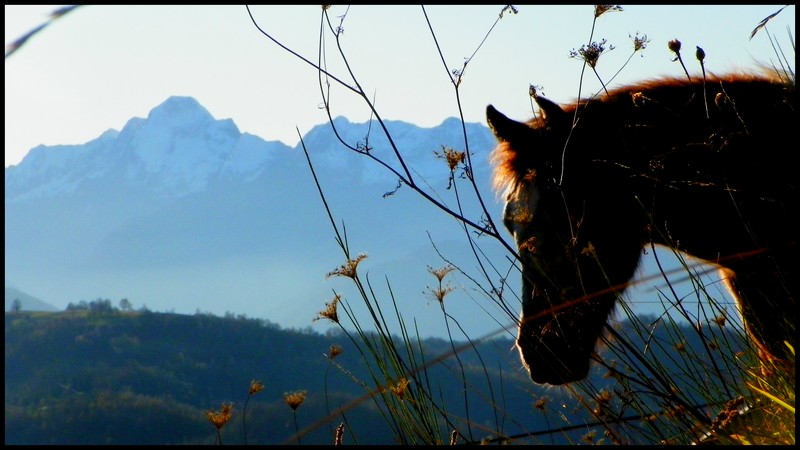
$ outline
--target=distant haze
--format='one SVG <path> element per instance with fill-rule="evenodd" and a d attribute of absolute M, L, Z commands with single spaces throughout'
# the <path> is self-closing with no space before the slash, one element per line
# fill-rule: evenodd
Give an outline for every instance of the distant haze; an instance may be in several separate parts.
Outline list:
<path fill-rule="evenodd" d="M 192 314 L 196 312 L 231 313 L 267 319 L 285 327 L 326 329 L 331 324 L 312 321 L 338 293 L 354 311 L 358 320 L 369 321 L 366 308 L 348 278 L 325 276 L 345 262 L 300 146 L 294 148 L 239 131 L 233 119 L 217 120 L 192 97 L 170 97 L 143 118 L 131 118 L 122 130 L 109 130 L 88 144 L 35 147 L 20 164 L 5 169 L 5 283 L 60 308 L 81 301 L 108 298 L 115 304 L 125 297 L 136 308 Z M 392 294 L 407 324 L 415 322 L 423 336 L 446 336 L 445 317 L 429 290 L 438 282 L 429 271 L 453 263 L 466 273 L 453 272 L 444 280 L 456 289 L 446 297 L 445 307 L 470 337 L 512 328 L 519 306 L 512 294 L 519 281 L 500 242 L 484 237 L 476 241 L 493 266 L 493 284 L 508 276 L 507 311 L 492 302 L 469 277 L 482 283 L 474 257 L 459 223 L 404 185 L 397 189 L 397 179 L 387 168 L 345 149 L 335 138 L 330 125 L 320 125 L 302 137 L 337 224 L 346 234 L 352 256 L 367 253 L 357 270 L 369 283 L 390 324 L 395 322 Z M 442 146 L 464 149 L 461 121 L 450 118 L 437 127 L 425 128 L 390 120 L 386 125 L 416 180 L 431 189 L 443 203 L 455 207 L 455 188 L 448 189 L 449 168 L 441 157 Z M 496 142 L 486 126 L 467 123 L 466 128 L 478 187 L 496 223 L 502 208 L 496 193 L 490 191 L 488 154 Z M 370 127 L 339 117 L 333 123 L 345 142 L 369 142 L 371 154 L 385 159 L 394 170 L 403 171 L 375 124 Z M 664 284 L 658 277 L 631 290 L 635 311 L 660 315 L 665 309 L 649 286 Z M 455 177 L 464 213 L 480 218 L 478 204 L 467 180 Z M 663 252 L 667 268 L 676 266 L 667 252 Z"/>

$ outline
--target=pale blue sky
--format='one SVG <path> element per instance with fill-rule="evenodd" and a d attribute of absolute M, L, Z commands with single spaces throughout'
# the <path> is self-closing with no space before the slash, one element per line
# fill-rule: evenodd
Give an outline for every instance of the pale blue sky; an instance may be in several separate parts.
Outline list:
<path fill-rule="evenodd" d="M 87 6 L 76 9 L 43 30 L 5 61 L 5 165 L 17 164 L 37 144 L 81 144 L 96 137 L 109 128 L 120 129 L 131 117 L 142 117 L 172 94 L 194 96 L 217 118 L 232 118 L 241 130 L 292 145 L 298 141 L 296 126 L 303 133 L 327 119 L 318 106 L 321 100 L 316 71 L 274 44 L 256 30 L 244 6 Z M 425 9 L 441 46 L 448 68 L 443 66 L 420 6 L 352 6 L 344 22 L 341 43 L 361 84 L 375 100 L 381 117 L 432 126 L 459 112 L 446 70 L 460 69 L 465 58 L 474 53 L 503 7 L 495 6 L 430 6 Z M 485 106 L 490 102 L 515 119 L 527 119 L 532 115 L 527 86 L 542 85 L 546 96 L 563 103 L 577 96 L 582 63 L 569 57 L 569 51 L 589 42 L 594 9 L 591 5 L 555 6 L 521 5 L 516 15 L 506 12 L 468 66 L 459 92 L 466 121 L 483 123 Z M 705 48 L 707 69 L 716 73 L 777 60 L 765 32 L 750 40 L 750 32 L 763 18 L 781 8 L 774 5 L 743 6 L 623 5 L 623 12 L 608 12 L 597 21 L 594 40 L 606 39 L 617 48 L 602 56 L 597 69 L 607 82 L 632 52 L 631 36 L 638 32 L 652 39 L 645 51 L 633 58 L 611 85 L 646 78 L 684 73 L 666 46 L 670 38 L 682 40 L 685 60 L 694 74 L 700 70 L 694 58 L 695 45 Z M 317 61 L 321 7 L 303 6 L 255 6 L 251 8 L 261 27 L 309 59 Z M 55 6 L 5 6 L 5 39 L 6 45 L 45 20 Z M 767 28 L 795 64 L 788 28 L 794 37 L 795 7 L 789 5 Z M 333 95 L 333 115 L 344 115 L 354 121 L 365 121 L 370 117 L 359 99 L 339 88 Z M 339 78 L 348 79 L 333 41 L 328 34 L 326 44 L 328 65 Z M 587 72 L 582 93 L 592 94 L 601 87 L 595 76 Z M 345 7 L 335 6 L 329 11 L 333 21 L 345 12 Z"/>

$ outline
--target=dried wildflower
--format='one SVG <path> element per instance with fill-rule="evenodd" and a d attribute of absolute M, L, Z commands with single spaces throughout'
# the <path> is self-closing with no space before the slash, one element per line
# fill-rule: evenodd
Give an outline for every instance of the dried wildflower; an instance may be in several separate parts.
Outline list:
<path fill-rule="evenodd" d="M 365 253 L 360 254 L 354 259 L 349 260 L 344 264 L 338 268 L 333 271 L 326 274 L 326 278 L 329 278 L 333 276 L 343 276 L 355 279 L 357 274 L 357 267 L 360 262 L 368 256 Z"/>
<path fill-rule="evenodd" d="M 589 242 L 585 247 L 581 249 L 580 254 L 586 256 L 588 256 L 596 258 L 597 256 L 596 250 L 592 242 Z"/>
<path fill-rule="evenodd" d="M 342 297 L 338 294 L 336 294 L 333 299 L 329 302 L 325 304 L 326 308 L 325 310 L 319 312 L 317 316 L 312 320 L 314 321 L 319 320 L 323 318 L 327 319 L 337 324 L 339 323 L 338 312 L 338 304 Z"/>
<path fill-rule="evenodd" d="M 443 303 L 444 297 L 455 289 L 452 286 L 443 284 L 443 280 L 445 276 L 455 269 L 455 268 L 449 265 L 447 265 L 438 269 L 434 269 L 428 266 L 428 271 L 438 279 L 438 287 L 434 288 L 428 287 L 428 290 L 433 298 L 437 300 L 439 303 Z"/>
<path fill-rule="evenodd" d="M 443 303 L 444 299 L 447 295 L 455 289 L 449 285 L 444 286 L 440 286 L 436 288 L 428 288 L 431 296 L 440 303 Z"/>
<path fill-rule="evenodd" d="M 600 42 L 592 42 L 591 44 L 582 46 L 579 50 L 571 50 L 569 56 L 572 58 L 576 58 L 584 60 L 586 64 L 593 68 L 595 68 L 601 54 L 605 52 L 607 40 L 604 39 Z M 609 45 L 608 52 L 614 49 L 613 45 Z"/>
<path fill-rule="evenodd" d="M 724 312 L 719 316 L 714 318 L 713 321 L 722 329 L 725 325 L 727 318 Z"/>
<path fill-rule="evenodd" d="M 668 49 L 677 55 L 679 55 L 681 48 L 681 42 L 677 39 L 673 39 L 668 42 Z"/>
<path fill-rule="evenodd" d="M 544 87 L 531 84 L 529 86 L 529 96 L 534 99 L 538 98 L 539 92 L 543 90 L 543 88 Z"/>
<path fill-rule="evenodd" d="M 264 386 L 260 381 L 256 380 L 251 380 L 249 391 L 249 395 L 253 395 L 263 390 Z"/>
<path fill-rule="evenodd" d="M 233 407 L 233 403 L 223 403 L 219 411 L 208 411 L 205 413 L 210 422 L 219 430 L 228 422 L 229 422 L 232 416 Z"/>
<path fill-rule="evenodd" d="M 406 392 L 407 388 L 410 383 L 404 376 L 396 383 L 390 383 L 389 388 L 394 394 L 398 396 L 398 398 L 403 399 Z"/>
<path fill-rule="evenodd" d="M 619 5 L 595 5 L 595 9 L 594 13 L 595 19 L 607 12 L 620 12 L 624 9 Z"/>
<path fill-rule="evenodd" d="M 672 62 L 678 61 L 683 69 L 685 74 L 691 83 L 691 78 L 682 59 L 680 52 L 681 48 L 681 42 L 677 39 L 673 39 L 668 42 L 668 47 L 676 56 L 672 60 Z"/>
<path fill-rule="evenodd" d="M 702 63 L 704 61 L 705 57 L 705 53 L 703 49 L 701 47 L 697 46 L 696 47 L 696 59 L 700 62 Z"/>
<path fill-rule="evenodd" d="M 604 389 L 603 389 L 595 396 L 595 400 L 599 403 L 601 403 L 605 404 L 609 403 L 612 397 L 612 393 Z"/>
<path fill-rule="evenodd" d="M 506 5 L 501 11 L 499 14 L 499 18 L 502 18 L 504 14 L 506 11 L 510 11 L 511 13 L 516 14 L 518 13 L 518 10 L 512 5 Z"/>
<path fill-rule="evenodd" d="M 596 432 L 595 431 L 591 431 L 587 433 L 582 437 L 582 440 L 588 444 L 593 444 L 596 436 Z"/>
<path fill-rule="evenodd" d="M 541 410 L 544 410 L 546 404 L 548 399 L 545 397 L 543 397 L 539 399 L 534 403 L 534 407 Z"/>
<path fill-rule="evenodd" d="M 685 343 L 681 342 L 679 342 L 675 344 L 675 349 L 680 352 L 685 352 L 686 350 Z"/>
<path fill-rule="evenodd" d="M 455 269 L 454 267 L 449 264 L 445 266 L 438 269 L 434 269 L 428 265 L 428 271 L 436 277 L 439 282 L 441 282 L 445 276 Z"/>
<path fill-rule="evenodd" d="M 433 151 L 437 158 L 440 158 L 445 160 L 451 172 L 455 171 L 460 163 L 464 163 L 466 159 L 466 153 L 462 151 L 458 151 L 452 148 L 442 145 L 442 153 Z"/>
<path fill-rule="evenodd" d="M 251 397 L 255 394 L 263 390 L 264 386 L 260 381 L 256 380 L 251 380 L 249 391 L 249 395 L 246 400 L 244 406 L 242 416 L 242 421 L 244 440 L 245 446 L 247 443 L 247 438 L 246 417 L 247 407 Z M 221 445 L 221 436 L 218 432 L 218 436 Z"/>
<path fill-rule="evenodd" d="M 334 359 L 343 352 L 343 348 L 342 347 L 338 345 L 332 344 L 330 347 L 328 355 L 329 359 Z"/>
<path fill-rule="evenodd" d="M 288 406 L 290 406 L 294 412 L 303 402 L 306 398 L 307 393 L 306 389 L 301 391 L 297 391 L 284 393 L 284 399 Z"/>
<path fill-rule="evenodd" d="M 601 390 L 595 397 L 595 401 L 597 402 L 597 406 L 593 409 L 593 413 L 597 416 L 603 416 L 607 414 L 609 405 L 612 395 L 609 391 Z"/>
<path fill-rule="evenodd" d="M 632 37 L 634 46 L 634 52 L 640 51 L 645 49 L 650 40 L 648 39 L 646 34 L 644 34 L 640 37 L 638 32 Z"/>

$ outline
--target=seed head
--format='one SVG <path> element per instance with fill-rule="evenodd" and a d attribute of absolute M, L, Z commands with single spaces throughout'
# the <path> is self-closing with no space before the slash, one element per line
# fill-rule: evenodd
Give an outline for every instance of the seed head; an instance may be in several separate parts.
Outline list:
<path fill-rule="evenodd" d="M 284 398 L 286 403 L 294 411 L 303 403 L 306 398 L 307 390 L 303 390 L 301 391 L 297 391 L 284 393 Z"/>
<path fill-rule="evenodd" d="M 263 390 L 264 386 L 260 381 L 256 380 L 251 380 L 249 391 L 249 395 L 253 395 Z"/>
<path fill-rule="evenodd" d="M 445 276 L 455 269 L 454 267 L 449 264 L 437 269 L 431 268 L 433 267 L 428 266 L 428 271 L 436 277 L 439 282 L 441 282 Z"/>
<path fill-rule="evenodd" d="M 326 308 L 325 310 L 319 312 L 316 318 L 313 319 L 313 321 L 319 320 L 323 318 L 327 319 L 337 324 L 339 323 L 338 312 L 338 304 L 342 298 L 339 294 L 335 294 L 334 298 L 329 302 L 325 304 Z"/>
<path fill-rule="evenodd" d="M 619 12 L 623 11 L 622 7 L 618 5 L 595 5 L 595 10 L 594 15 L 596 19 L 605 13 L 608 12 L 620 11 Z"/>
<path fill-rule="evenodd" d="M 701 47 L 697 46 L 696 47 L 696 57 L 698 61 L 703 62 L 705 58 L 705 54 L 704 50 Z"/>
<path fill-rule="evenodd" d="M 595 68 L 601 54 L 606 51 L 606 47 L 607 40 L 604 39 L 598 43 L 599 42 L 592 42 L 591 44 L 582 46 L 578 51 L 574 50 L 570 51 L 570 57 L 584 60 L 586 64 L 593 68 Z M 609 51 L 614 49 L 613 44 L 608 47 Z"/>
<path fill-rule="evenodd" d="M 454 267 L 448 264 L 449 265 L 436 269 L 432 268 L 428 265 L 428 271 L 438 279 L 438 287 L 433 288 L 429 287 L 427 288 L 431 296 L 440 303 L 443 303 L 444 297 L 455 289 L 448 284 L 444 284 L 443 280 L 445 276 L 455 269 Z"/>
<path fill-rule="evenodd" d="M 407 392 L 407 388 L 410 382 L 404 377 L 396 383 L 390 383 L 389 387 L 391 391 L 401 399 L 403 399 L 406 392 Z"/>
<path fill-rule="evenodd" d="M 232 415 L 233 407 L 233 403 L 223 403 L 219 411 L 214 411 L 212 410 L 205 413 L 210 422 L 219 430 L 231 419 Z"/>
<path fill-rule="evenodd" d="M 640 37 L 638 32 L 632 37 L 634 45 L 634 52 L 646 49 L 645 48 L 650 41 L 645 33 Z"/>
<path fill-rule="evenodd" d="M 543 89 L 541 86 L 537 86 L 530 83 L 529 88 L 529 96 L 534 99 L 538 98 L 539 92 L 539 91 Z"/>
<path fill-rule="evenodd" d="M 503 16 L 506 11 L 510 11 L 513 14 L 518 14 L 518 10 L 512 5 L 506 5 L 501 11 L 499 14 L 499 18 L 503 19 L 502 18 Z"/>
<path fill-rule="evenodd" d="M 442 145 L 442 153 L 434 151 L 434 153 L 437 157 L 445 160 L 451 172 L 455 171 L 457 169 L 458 165 L 464 163 L 466 160 L 466 153 L 462 151 L 458 151 L 452 148 Z"/>
<path fill-rule="evenodd" d="M 334 359 L 340 354 L 344 351 L 342 347 L 338 345 L 332 344 L 330 347 L 328 355 L 329 359 Z"/>
<path fill-rule="evenodd" d="M 326 278 L 329 278 L 333 276 L 343 276 L 355 279 L 357 274 L 357 267 L 360 262 L 368 256 L 363 253 L 358 255 L 355 259 L 351 259 L 338 268 L 326 274 Z"/>

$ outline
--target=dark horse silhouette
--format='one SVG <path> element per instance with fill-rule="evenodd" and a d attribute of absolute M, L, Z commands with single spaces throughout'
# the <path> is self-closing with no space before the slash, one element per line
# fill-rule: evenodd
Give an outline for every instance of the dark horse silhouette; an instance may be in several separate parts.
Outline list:
<path fill-rule="evenodd" d="M 598 341 L 617 298 L 637 269 L 643 246 L 650 242 L 674 248 L 719 266 L 758 352 L 766 358 L 787 358 L 784 340 L 794 341 L 794 310 L 798 289 L 798 257 L 795 244 L 798 233 L 797 151 L 796 138 L 800 124 L 797 120 L 794 85 L 763 76 L 739 74 L 705 80 L 663 79 L 618 89 L 563 108 L 542 97 L 535 98 L 541 114 L 526 123 L 511 120 L 489 105 L 486 119 L 500 143 L 492 154 L 495 187 L 506 191 L 503 222 L 515 239 L 522 267 L 522 311 L 516 345 L 533 382 L 560 385 L 585 378 Z"/>

